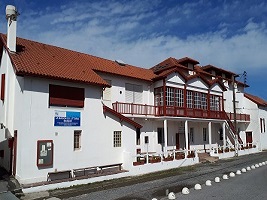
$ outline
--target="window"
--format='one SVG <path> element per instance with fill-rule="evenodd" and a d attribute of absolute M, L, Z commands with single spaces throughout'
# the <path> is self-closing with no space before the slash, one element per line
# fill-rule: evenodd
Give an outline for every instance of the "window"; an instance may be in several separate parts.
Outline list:
<path fill-rule="evenodd" d="M 193 92 L 191 91 L 187 91 L 187 108 L 193 108 Z"/>
<path fill-rule="evenodd" d="M 189 137 L 190 142 L 193 143 L 194 143 L 194 128 L 190 128 Z"/>
<path fill-rule="evenodd" d="M 260 131 L 261 133 L 265 132 L 265 119 L 264 118 L 260 118 Z"/>
<path fill-rule="evenodd" d="M 201 96 L 201 107 L 203 110 L 207 110 L 207 94 L 202 93 Z"/>
<path fill-rule="evenodd" d="M 220 101 L 221 97 L 213 95 L 210 95 L 210 110 L 216 111 L 220 111 L 221 110 L 220 107 Z"/>
<path fill-rule="evenodd" d="M 199 109 L 201 109 L 201 93 L 199 92 L 194 92 L 194 108 Z"/>
<path fill-rule="evenodd" d="M 166 105 L 169 106 L 174 106 L 174 88 L 167 87 L 166 90 Z"/>
<path fill-rule="evenodd" d="M 140 134 L 141 136 L 140 128 L 137 128 L 136 131 L 136 145 L 140 145 Z"/>
<path fill-rule="evenodd" d="M 158 137 L 158 144 L 164 144 L 165 140 L 164 142 L 164 129 L 163 128 L 159 128 L 157 129 Z"/>
<path fill-rule="evenodd" d="M 163 88 L 162 87 L 160 88 L 156 88 L 154 91 L 155 95 L 154 93 L 155 99 L 155 105 L 158 106 L 163 106 Z"/>
<path fill-rule="evenodd" d="M 1 79 L 1 100 L 4 101 L 5 91 L 5 74 L 2 74 Z"/>
<path fill-rule="evenodd" d="M 84 107 L 84 88 L 69 87 L 65 86 L 55 85 L 49 85 L 49 106 L 54 106 L 73 107 Z"/>
<path fill-rule="evenodd" d="M 141 104 L 142 102 L 142 94 L 143 90 L 142 85 L 136 85 L 128 83 L 126 83 L 125 86 L 125 98 L 127 103 L 134 103 Z"/>
<path fill-rule="evenodd" d="M 80 130 L 76 130 L 75 132 L 74 130 L 74 151 L 82 149 L 81 148 L 81 131 Z"/>
<path fill-rule="evenodd" d="M 116 147 L 121 147 L 121 131 L 114 131 L 114 135 L 113 146 Z"/>
<path fill-rule="evenodd" d="M 106 87 L 103 91 L 103 100 L 110 101 L 111 101 L 111 87 Z M 111 85 L 111 80 L 107 80 L 105 79 L 106 82 Z"/>
<path fill-rule="evenodd" d="M 207 128 L 203 128 L 203 141 L 206 142 L 207 140 Z"/>
<path fill-rule="evenodd" d="M 180 107 L 184 107 L 184 90 L 182 89 L 176 89 L 175 93 L 176 99 L 176 106 Z"/>
<path fill-rule="evenodd" d="M 144 140 L 145 138 L 145 144 L 148 144 L 149 142 L 149 137 L 147 136 L 145 136 Z"/>

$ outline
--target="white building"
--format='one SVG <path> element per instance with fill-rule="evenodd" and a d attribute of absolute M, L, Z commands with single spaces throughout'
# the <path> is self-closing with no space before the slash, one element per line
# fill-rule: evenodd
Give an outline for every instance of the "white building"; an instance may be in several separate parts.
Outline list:
<path fill-rule="evenodd" d="M 263 109 L 259 108 L 259 115 L 255 116 L 249 111 L 251 106 L 247 100 L 243 100 L 245 83 L 235 82 L 237 89 L 235 93 L 237 105 L 236 110 L 237 114 L 233 115 L 233 81 L 234 73 L 209 65 L 204 67 L 198 66 L 199 62 L 188 57 L 180 59 L 169 58 L 149 69 L 144 69 L 126 64 L 121 61 L 113 61 L 45 44 L 16 37 L 16 13 L 13 6 L 8 6 L 8 31 L 7 36 L 2 33 L 0 37 L 1 55 L 1 65 L 0 72 L 1 76 L 0 135 L 0 165 L 6 168 L 24 185 L 28 184 L 68 178 L 74 180 L 78 178 L 96 177 L 116 172 L 123 172 L 127 175 L 134 175 L 198 163 L 198 153 L 208 152 L 213 156 L 226 157 L 259 151 L 259 128 L 250 123 L 252 119 L 262 116 Z M 234 115 L 238 128 L 238 141 L 234 141 L 236 131 L 233 125 Z M 248 140 L 247 131 L 253 131 L 253 135 L 256 139 Z"/>

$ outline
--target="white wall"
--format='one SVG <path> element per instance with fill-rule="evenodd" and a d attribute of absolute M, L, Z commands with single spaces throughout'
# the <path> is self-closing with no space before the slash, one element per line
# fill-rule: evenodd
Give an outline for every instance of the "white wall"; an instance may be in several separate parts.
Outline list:
<path fill-rule="evenodd" d="M 19 79 L 19 82 L 15 82 L 16 86 L 16 99 L 14 107 L 15 112 L 14 125 L 14 129 L 18 131 L 17 158 L 17 178 L 21 183 L 25 183 L 45 180 L 48 172 L 73 169 L 78 168 L 111 164 L 119 163 L 123 163 L 123 151 L 134 151 L 135 137 L 135 129 L 133 126 L 123 122 L 121 123 L 119 119 L 109 114 L 104 115 L 102 105 L 100 98 L 102 94 L 102 88 L 94 86 L 55 81 L 38 78 L 23 77 L 25 79 Z M 69 108 L 48 106 L 49 94 L 48 95 L 49 83 L 68 86 L 85 87 L 85 103 L 84 108 Z M 52 167 L 42 168 L 38 168 L 36 164 L 37 154 L 37 140 L 53 140 L 54 144 L 54 162 Z M 55 111 L 77 111 L 81 113 L 81 127 L 54 127 L 54 121 Z M 74 130 L 82 130 L 81 139 L 81 150 L 73 151 Z M 113 131 L 122 131 L 122 147 L 113 147 Z"/>

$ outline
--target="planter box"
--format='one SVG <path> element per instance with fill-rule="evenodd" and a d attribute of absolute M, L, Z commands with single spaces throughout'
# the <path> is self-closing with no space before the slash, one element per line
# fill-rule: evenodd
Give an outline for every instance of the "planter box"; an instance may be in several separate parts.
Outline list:
<path fill-rule="evenodd" d="M 137 162 L 133 162 L 133 166 L 144 165 L 145 163 L 145 161 L 135 161 Z"/>
<path fill-rule="evenodd" d="M 163 161 L 173 161 L 175 159 L 172 157 L 168 157 L 170 158 L 163 158 Z"/>

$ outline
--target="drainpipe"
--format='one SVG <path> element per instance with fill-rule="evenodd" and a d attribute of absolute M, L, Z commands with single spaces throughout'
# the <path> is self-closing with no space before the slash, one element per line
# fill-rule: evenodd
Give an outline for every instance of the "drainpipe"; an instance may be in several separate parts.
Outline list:
<path fill-rule="evenodd" d="M 236 112 L 236 101 L 235 86 L 235 78 L 240 76 L 238 75 L 233 75 L 232 78 L 233 94 L 233 106 L 234 120 L 235 136 L 235 156 L 238 156 L 238 131 L 237 127 Z"/>

